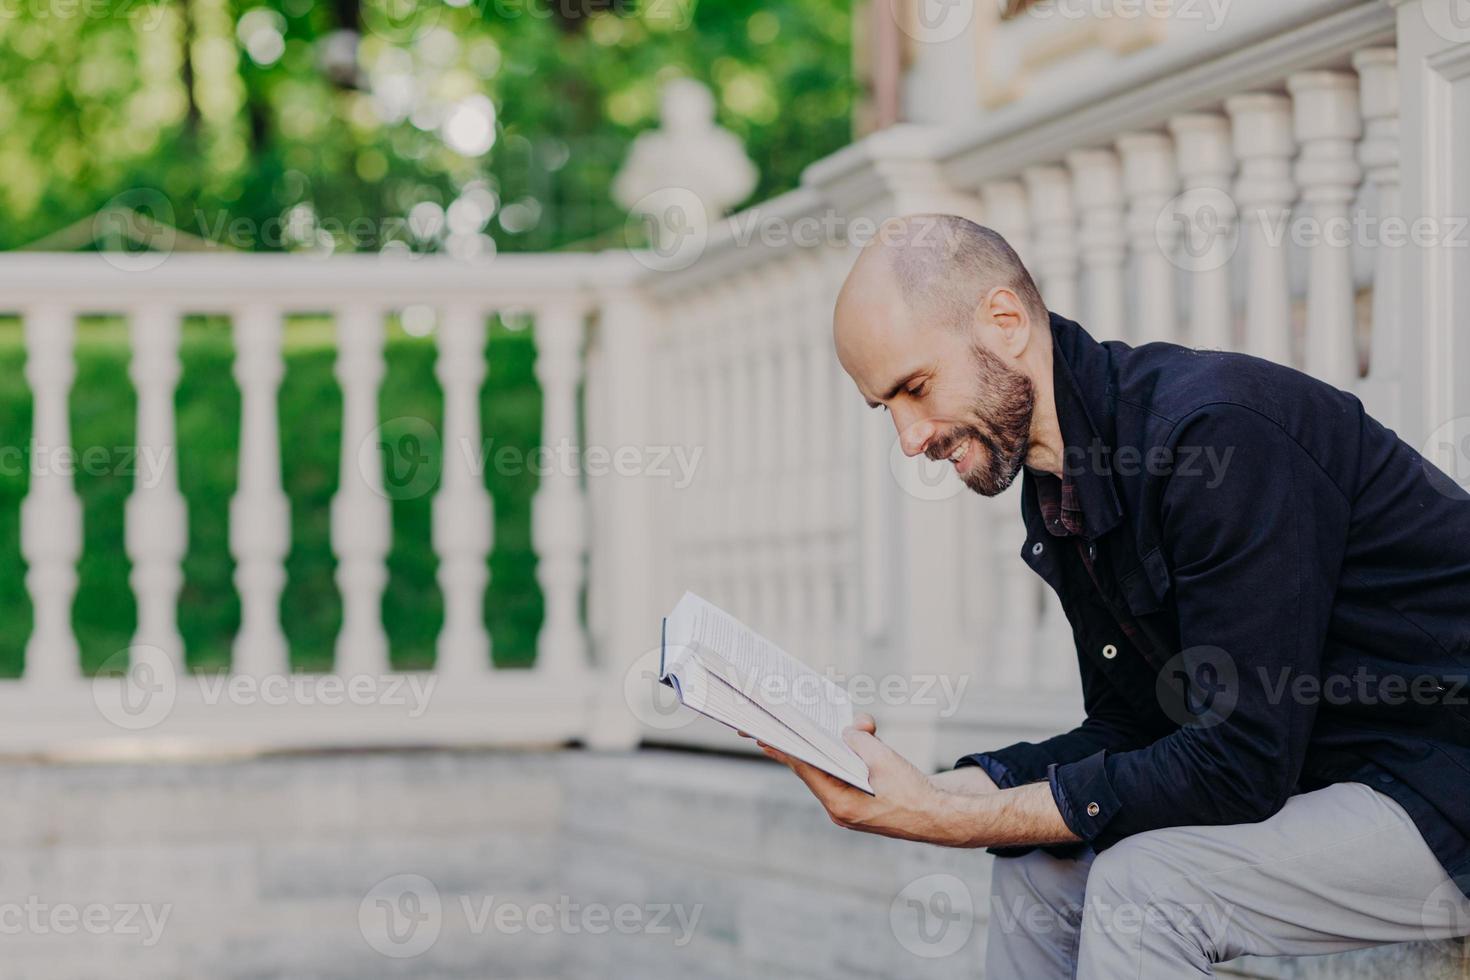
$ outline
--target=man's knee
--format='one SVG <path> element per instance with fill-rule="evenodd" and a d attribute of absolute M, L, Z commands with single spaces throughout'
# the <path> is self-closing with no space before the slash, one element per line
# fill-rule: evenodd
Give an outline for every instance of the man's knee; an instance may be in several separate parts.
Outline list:
<path fill-rule="evenodd" d="M 1087 880 L 1083 932 L 1095 932 L 1116 942 L 1126 942 L 1141 937 L 1171 936 L 1198 949 L 1203 956 L 1214 961 L 1219 946 L 1225 911 L 1209 886 L 1209 878 L 1193 873 L 1186 852 L 1161 840 L 1151 840 L 1148 833 L 1126 840 L 1101 853 L 1093 863 Z"/>
<path fill-rule="evenodd" d="M 1012 857 L 998 857 L 993 864 L 991 890 L 991 915 L 1019 921 L 1043 913 L 1061 913 L 1068 918 L 1079 919 L 1086 885 L 1086 866 L 1090 861 L 1090 855 L 1072 859 L 1055 857 L 1040 850 L 1035 850 L 1026 854 Z"/>

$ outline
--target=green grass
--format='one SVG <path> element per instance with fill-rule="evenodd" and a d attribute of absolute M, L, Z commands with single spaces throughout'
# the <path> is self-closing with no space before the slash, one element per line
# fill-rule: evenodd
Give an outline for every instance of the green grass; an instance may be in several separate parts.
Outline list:
<path fill-rule="evenodd" d="M 185 322 L 180 350 L 182 372 L 176 396 L 177 458 L 180 486 L 188 507 L 189 537 L 178 616 L 189 663 L 194 670 L 225 668 L 241 614 L 228 547 L 228 503 L 235 490 L 239 440 L 240 394 L 231 373 L 234 352 L 227 321 L 192 317 Z M 127 371 L 130 354 L 125 325 L 116 319 L 87 319 L 77 324 L 76 379 L 70 401 L 73 445 L 85 453 L 74 480 L 83 505 L 84 547 L 73 614 L 84 670 L 90 673 L 128 644 L 137 620 L 124 544 L 124 506 L 131 489 L 136 399 Z M 342 400 L 333 372 L 335 353 L 330 320 L 304 318 L 288 321 L 283 352 L 286 368 L 279 395 L 283 485 L 291 506 L 291 542 L 281 612 L 294 670 L 327 670 L 343 613 L 330 546 L 330 502 L 338 487 Z M 0 611 L 0 676 L 18 677 L 33 620 L 19 544 L 19 505 L 27 490 L 32 409 L 21 324 L 0 319 Z M 393 530 L 383 611 L 393 664 L 405 669 L 430 667 L 443 612 L 430 538 L 431 507 L 439 463 L 434 460 L 406 486 L 388 474 Z M 530 503 L 537 479 L 525 466 L 501 473 L 487 464 L 484 477 L 495 508 L 495 539 L 485 611 L 497 666 L 527 666 L 532 660 L 543 611 L 530 540 Z M 489 446 L 529 453 L 539 442 L 541 396 L 532 374 L 535 353 L 532 332 L 511 330 L 492 320 L 487 346 L 488 373 L 481 400 L 483 434 Z M 379 407 L 388 439 L 442 429 L 442 398 L 433 371 L 433 339 L 408 336 L 391 324 Z"/>

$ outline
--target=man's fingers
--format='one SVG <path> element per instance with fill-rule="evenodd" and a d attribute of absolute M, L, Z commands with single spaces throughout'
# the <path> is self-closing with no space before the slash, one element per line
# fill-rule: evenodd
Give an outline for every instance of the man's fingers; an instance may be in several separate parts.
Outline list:
<path fill-rule="evenodd" d="M 852 727 L 858 730 L 866 732 L 870 734 L 876 734 L 876 720 L 869 714 L 860 712 L 855 715 Z"/>
<path fill-rule="evenodd" d="M 871 733 L 855 728 L 849 728 L 844 731 L 843 736 L 845 743 L 870 767 L 891 754 L 893 750 Z"/>

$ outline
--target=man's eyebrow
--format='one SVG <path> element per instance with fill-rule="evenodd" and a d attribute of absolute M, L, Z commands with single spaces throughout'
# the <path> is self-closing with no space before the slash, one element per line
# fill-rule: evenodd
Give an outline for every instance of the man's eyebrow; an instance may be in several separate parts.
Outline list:
<path fill-rule="evenodd" d="M 882 402 L 886 402 L 894 397 L 911 383 L 922 371 L 915 370 L 894 384 L 876 400 L 866 400 L 869 408 L 878 408 Z"/>

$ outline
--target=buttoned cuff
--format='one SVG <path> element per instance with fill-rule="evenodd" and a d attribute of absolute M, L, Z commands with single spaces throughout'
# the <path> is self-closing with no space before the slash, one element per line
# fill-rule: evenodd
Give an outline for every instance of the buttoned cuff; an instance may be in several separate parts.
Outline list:
<path fill-rule="evenodd" d="M 1054 764 L 1048 767 L 1047 780 L 1063 820 L 1071 831 L 1083 841 L 1105 846 L 1109 842 L 1106 827 L 1121 808 L 1121 802 L 1111 786 L 1106 767 L 1107 751 L 1101 751 L 1079 761 L 1062 765 Z"/>
<path fill-rule="evenodd" d="M 955 763 L 954 768 L 973 765 L 982 767 L 999 788 L 1009 788 L 1041 781 L 1047 778 L 1047 767 L 1055 757 L 1034 743 L 1022 742 L 998 750 L 971 754 L 963 757 Z"/>

